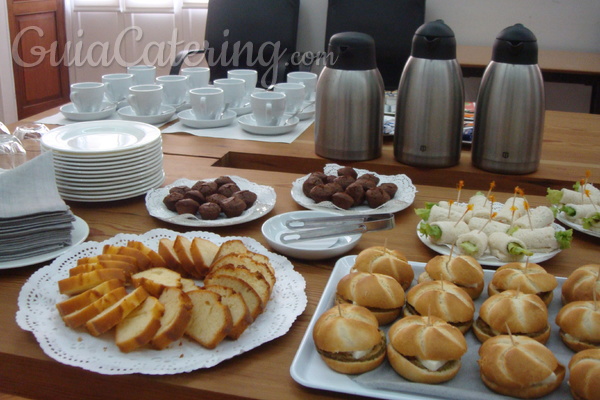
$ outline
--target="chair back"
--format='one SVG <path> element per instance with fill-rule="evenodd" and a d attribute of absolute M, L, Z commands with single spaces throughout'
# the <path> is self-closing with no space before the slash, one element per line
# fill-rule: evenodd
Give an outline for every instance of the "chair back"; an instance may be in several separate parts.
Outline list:
<path fill-rule="evenodd" d="M 208 7 L 205 37 L 209 49 L 205 56 L 211 71 L 211 80 L 227 77 L 227 70 L 241 68 L 257 69 L 258 73 L 258 85 L 263 87 L 282 80 L 282 66 L 289 63 L 292 55 L 296 50 L 296 46 L 299 10 L 299 0 L 210 0 Z"/>
<path fill-rule="evenodd" d="M 329 41 L 332 35 L 340 32 L 353 31 L 367 33 L 375 39 L 376 49 L 377 66 L 382 76 L 386 90 L 397 90 L 400 78 L 405 64 L 411 52 L 412 39 L 416 30 L 424 23 L 425 11 L 425 0 L 328 0 L 325 49 L 327 49 Z"/>

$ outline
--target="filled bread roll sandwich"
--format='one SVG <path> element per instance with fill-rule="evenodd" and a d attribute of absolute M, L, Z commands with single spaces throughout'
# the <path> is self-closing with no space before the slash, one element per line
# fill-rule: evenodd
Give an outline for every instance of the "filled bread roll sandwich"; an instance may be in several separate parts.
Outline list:
<path fill-rule="evenodd" d="M 576 353 L 571 359 L 569 363 L 569 384 L 572 396 L 576 400 L 590 400 L 597 399 L 600 393 L 600 349 L 589 349 Z"/>
<path fill-rule="evenodd" d="M 493 337 L 510 333 L 514 336 L 527 336 L 545 344 L 550 335 L 550 326 L 548 320 L 548 311 L 546 305 L 537 295 L 524 293 L 517 290 L 505 290 L 486 299 L 482 304 L 479 311 L 479 315 L 473 326 L 474 333 L 480 341 L 484 342 Z"/>
<path fill-rule="evenodd" d="M 587 349 L 600 348 L 600 300 L 596 301 L 577 301 L 571 302 L 563 306 L 558 313 L 555 320 L 560 329 L 559 333 L 562 340 L 566 346 L 576 352 Z"/>
<path fill-rule="evenodd" d="M 404 316 L 415 315 L 419 315 L 423 316 L 432 315 L 441 318 L 457 328 L 463 333 L 467 332 L 472 325 L 475 311 L 474 303 L 470 296 L 462 289 L 456 285 L 448 281 L 442 280 L 437 280 L 419 283 L 408 291 L 406 295 L 406 304 L 403 311 Z"/>
<path fill-rule="evenodd" d="M 337 285 L 336 294 L 336 303 L 347 303 L 359 305 L 368 308 L 376 317 L 380 325 L 385 325 L 390 323 L 397 319 L 400 314 L 405 302 L 405 294 L 400 283 L 390 276 L 376 273 L 358 272 L 352 272 L 341 278 Z"/>
<path fill-rule="evenodd" d="M 418 281 L 419 283 L 432 280 L 446 280 L 451 282 L 463 289 L 473 299 L 477 299 L 483 291 L 484 285 L 484 273 L 480 264 L 475 258 L 465 255 L 449 256 L 451 255 L 438 255 L 429 260 L 425 266 L 424 272 L 419 275 Z"/>
<path fill-rule="evenodd" d="M 488 286 L 488 293 L 490 296 L 506 290 L 519 290 L 524 293 L 536 294 L 543 300 L 546 305 L 550 304 L 553 297 L 553 291 L 558 285 L 556 277 L 548 272 L 542 267 L 536 263 L 511 262 L 500 267 L 496 270 Z"/>
<path fill-rule="evenodd" d="M 600 264 L 588 264 L 579 267 L 573 271 L 563 283 L 561 290 L 561 294 L 563 305 L 572 301 L 594 300 L 594 291 L 595 293 L 596 299 L 600 299 Z"/>
<path fill-rule="evenodd" d="M 406 257 L 401 252 L 381 246 L 374 246 L 362 250 L 357 256 L 352 271 L 356 271 L 378 273 L 391 276 L 399 282 L 405 291 L 410 287 L 414 278 L 414 272 Z"/>
<path fill-rule="evenodd" d="M 462 332 L 440 318 L 433 316 L 409 316 L 395 322 L 390 328 L 388 333 L 389 339 L 387 349 L 388 360 L 395 371 L 404 378 L 418 383 L 440 383 L 452 379 L 459 371 L 461 367 L 461 357 L 467 352 L 467 344 Z"/>
<path fill-rule="evenodd" d="M 332 369 L 343 374 L 357 374 L 369 371 L 377 367 L 384 361 L 386 353 L 386 340 L 385 335 L 378 327 L 378 322 L 374 315 L 366 308 L 350 304 L 338 304 L 321 315 L 315 324 L 313 330 L 313 338 L 315 346 L 322 359 Z"/>
<path fill-rule="evenodd" d="M 564 366 L 560 364 L 554 354 L 547 347 L 535 340 L 525 336 L 499 335 L 483 343 L 479 350 L 480 357 L 478 361 L 481 379 L 487 387 L 496 392 L 504 395 L 521 398 L 534 398 L 541 397 L 550 393 L 558 388 L 564 379 L 566 370 Z"/>

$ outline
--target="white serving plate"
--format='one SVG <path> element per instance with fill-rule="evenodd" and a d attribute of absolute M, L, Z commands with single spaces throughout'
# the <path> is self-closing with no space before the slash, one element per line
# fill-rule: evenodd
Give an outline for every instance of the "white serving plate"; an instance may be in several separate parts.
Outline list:
<path fill-rule="evenodd" d="M 591 236 L 600 237 L 600 231 L 593 231 L 588 229 L 582 228 L 584 227 L 580 224 L 575 223 L 569 220 L 565 217 L 563 212 L 560 212 L 557 216 L 556 218 L 562 223 L 567 226 L 580 232 L 587 234 Z"/>
<path fill-rule="evenodd" d="M 68 152 L 74 154 L 94 154 L 117 153 L 142 148 L 160 138 L 161 132 L 157 127 L 145 123 L 130 121 L 107 120 L 75 123 L 53 129 L 42 137 L 42 142 L 45 147 L 54 150 Z"/>
<path fill-rule="evenodd" d="M 508 397 L 499 395 L 485 387 L 480 378 L 477 362 L 480 343 L 470 330 L 465 336 L 468 347 L 467 353 L 463 356 L 461 369 L 455 378 L 445 383 L 432 385 L 409 382 L 395 373 L 387 361 L 374 370 L 363 374 L 354 376 L 338 373 L 328 368 L 317 352 L 312 337 L 314 325 L 321 314 L 333 306 L 337 283 L 353 266 L 356 256 L 346 256 L 337 261 L 290 367 L 290 374 L 295 381 L 304 386 L 311 388 L 380 399 L 399 400 L 459 399 L 464 400 L 504 400 Z M 549 306 L 549 321 L 552 331 L 550 338 L 546 345 L 551 349 L 561 364 L 567 366 L 573 352 L 562 343 L 559 336 L 555 318 L 561 306 L 561 288 L 565 278 L 557 278 L 559 285 L 554 291 L 554 297 Z M 561 386 L 554 392 L 541 398 L 545 400 L 562 400 L 571 398 L 568 383 L 568 372 Z M 486 289 L 480 298 L 475 301 L 476 310 L 475 317 L 477 317 L 480 305 L 487 299 L 487 285 L 493 276 L 494 270 L 484 270 Z M 410 262 L 416 278 L 424 269 L 424 263 Z M 382 328 L 386 332 L 391 324 Z"/>
<path fill-rule="evenodd" d="M 409 177 L 403 174 L 399 175 L 381 175 L 367 170 L 355 168 L 359 176 L 366 173 L 371 173 L 380 178 L 380 183 L 394 183 L 398 186 L 398 190 L 394 198 L 383 205 L 375 209 L 371 208 L 367 205 L 361 205 L 344 210 L 336 206 L 331 202 L 327 201 L 318 203 L 305 195 L 302 190 L 303 182 L 311 175 L 309 174 L 295 180 L 292 184 L 291 196 L 300 205 L 308 209 L 335 212 L 339 214 L 360 214 L 395 213 L 403 210 L 410 206 L 414 201 L 416 189 Z M 343 166 L 336 164 L 327 164 L 324 169 L 325 175 L 337 175 L 337 170 Z"/>
<path fill-rule="evenodd" d="M 165 179 L 165 174 L 161 171 L 149 184 L 132 187 L 126 187 L 121 190 L 108 192 L 102 191 L 95 193 L 87 193 L 83 194 L 79 191 L 71 192 L 73 191 L 59 189 L 59 193 L 64 200 L 68 200 L 86 202 L 99 202 L 123 200 L 139 196 L 145 194 L 150 190 L 158 187 L 162 185 Z"/>
<path fill-rule="evenodd" d="M 238 122 L 244 131 L 255 134 L 262 135 L 279 135 L 287 133 L 292 132 L 299 122 L 298 117 L 293 117 L 286 125 L 270 126 L 258 125 L 254 118 L 253 114 L 246 114 L 238 118 Z"/>
<path fill-rule="evenodd" d="M 23 267 L 44 262 L 55 258 L 64 253 L 69 251 L 84 241 L 87 237 L 89 233 L 89 226 L 83 219 L 74 215 L 75 219 L 73 222 L 73 229 L 71 232 L 71 245 L 42 255 L 38 255 L 10 261 L 5 261 L 0 264 L 0 269 L 7 269 Z"/>
<path fill-rule="evenodd" d="M 50 264 L 36 271 L 22 287 L 18 300 L 17 323 L 22 329 L 32 332 L 43 350 L 49 357 L 64 364 L 107 375 L 120 375 L 137 373 L 155 375 L 177 374 L 214 366 L 221 362 L 244 353 L 287 333 L 294 321 L 305 309 L 307 302 L 304 279 L 286 258 L 268 251 L 259 242 L 247 237 L 222 237 L 211 232 L 193 231 L 181 233 L 164 229 L 154 229 L 142 235 L 121 234 L 102 242 L 86 242 L 74 247 Z M 68 270 L 79 258 L 101 254 L 104 245 L 125 246 L 129 240 L 139 241 L 156 251 L 161 238 L 174 239 L 178 234 L 188 238 L 201 237 L 217 244 L 236 239 L 240 240 L 252 251 L 269 257 L 277 278 L 271 298 L 264 311 L 237 340 L 223 340 L 216 349 L 210 350 L 185 337 L 161 351 L 145 348 L 128 353 L 120 352 L 114 342 L 114 331 L 95 337 L 80 329 L 75 330 L 67 327 L 58 314 L 55 304 L 67 297 L 58 293 L 57 281 L 68 276 Z"/>
<path fill-rule="evenodd" d="M 140 148 L 138 148 L 116 152 L 95 154 L 81 153 L 74 154 L 57 151 L 42 146 L 42 151 L 52 151 L 54 161 L 63 163 L 69 165 L 74 165 L 78 167 L 98 167 L 104 165 L 121 163 L 134 162 L 146 157 L 150 154 L 158 152 L 162 152 L 162 138 L 158 139 Z"/>
<path fill-rule="evenodd" d="M 215 220 L 202 220 L 199 216 L 194 218 L 179 214 L 166 208 L 163 202 L 164 197 L 168 195 L 170 188 L 178 186 L 192 186 L 198 181 L 184 178 L 178 180 L 167 186 L 149 191 L 146 196 L 146 206 L 150 215 L 163 221 L 183 226 L 198 227 L 215 227 L 236 225 L 257 219 L 268 213 L 274 208 L 276 201 L 276 194 L 273 188 L 265 185 L 259 185 L 244 178 L 229 175 L 229 177 L 236 183 L 241 190 L 249 190 L 257 194 L 257 199 L 253 206 L 243 212 L 241 216 L 230 218 L 226 218 L 222 216 Z M 217 178 L 202 179 L 209 181 Z"/>

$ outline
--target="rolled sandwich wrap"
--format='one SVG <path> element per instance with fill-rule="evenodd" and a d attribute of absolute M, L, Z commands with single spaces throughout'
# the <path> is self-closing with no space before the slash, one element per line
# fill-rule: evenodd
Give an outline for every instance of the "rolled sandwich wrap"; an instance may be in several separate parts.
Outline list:
<path fill-rule="evenodd" d="M 443 244 L 454 245 L 459 235 L 469 232 L 470 230 L 467 224 L 462 221 L 457 222 L 451 221 L 439 221 L 429 224 L 421 224 L 419 229 L 421 233 L 427 235 L 432 243 L 437 244 Z"/>
<path fill-rule="evenodd" d="M 551 208 L 544 206 L 539 206 L 532 209 L 527 213 L 516 220 L 513 225 L 522 228 L 540 228 L 544 227 L 551 226 L 553 222 L 555 217 L 553 212 Z"/>
<path fill-rule="evenodd" d="M 535 253 L 548 253 L 553 251 L 559 249 L 559 244 L 555 236 L 555 229 L 550 226 L 533 229 L 521 228 L 512 233 L 512 236 L 522 241 L 527 249 Z"/>
<path fill-rule="evenodd" d="M 560 210 L 567 220 L 581 224 L 584 218 L 588 218 L 599 211 L 600 207 L 593 204 L 580 204 L 568 203 L 561 207 Z"/>
<path fill-rule="evenodd" d="M 582 225 L 584 229 L 588 229 L 594 231 L 600 231 L 600 212 L 597 212 L 586 218 L 583 218 L 582 223 Z"/>
<path fill-rule="evenodd" d="M 487 249 L 488 245 L 488 237 L 483 231 L 473 230 L 472 231 L 462 234 L 457 238 L 456 245 L 460 253 L 464 254 L 469 255 L 475 258 L 480 258 L 484 254 Z"/>
<path fill-rule="evenodd" d="M 501 209 L 497 212 L 496 220 L 502 222 L 509 223 L 513 222 L 525 214 L 524 199 L 521 197 L 512 197 L 507 200 Z M 513 206 L 515 209 L 513 213 Z"/>
<path fill-rule="evenodd" d="M 495 232 L 500 232 L 505 233 L 510 229 L 510 225 L 505 223 L 493 220 L 491 222 L 488 218 L 484 218 L 474 217 L 470 219 L 468 225 L 470 230 L 474 230 L 478 231 L 481 230 L 488 236 Z"/>
<path fill-rule="evenodd" d="M 431 223 L 439 221 L 457 221 L 464 217 L 465 222 L 467 222 L 473 212 L 468 211 L 465 215 L 464 211 L 456 210 L 454 206 L 451 208 L 445 208 L 435 205 L 430 209 L 429 216 L 427 220 L 428 223 Z"/>
<path fill-rule="evenodd" d="M 531 256 L 534 252 L 529 251 L 523 241 L 505 233 L 496 232 L 489 235 L 488 242 L 488 246 L 490 253 L 501 261 L 505 262 L 518 261 L 522 259 L 526 256 Z"/>
<path fill-rule="evenodd" d="M 593 204 L 600 205 L 600 194 L 590 192 L 590 197 L 587 196 L 582 192 L 564 188 L 559 190 L 547 189 L 547 197 L 551 204 Z"/>

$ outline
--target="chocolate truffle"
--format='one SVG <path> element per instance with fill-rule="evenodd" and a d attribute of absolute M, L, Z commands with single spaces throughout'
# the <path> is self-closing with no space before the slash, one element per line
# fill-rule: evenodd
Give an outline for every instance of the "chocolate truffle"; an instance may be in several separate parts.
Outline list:
<path fill-rule="evenodd" d="M 218 188 L 218 193 L 223 195 L 226 197 L 231 197 L 233 193 L 234 193 L 240 190 L 240 189 L 237 184 L 233 183 L 226 183 L 222 185 Z"/>
<path fill-rule="evenodd" d="M 342 209 L 346 210 L 351 208 L 354 204 L 354 200 L 351 196 L 344 192 L 337 192 L 332 195 L 331 200 L 333 204 Z"/>
<path fill-rule="evenodd" d="M 372 189 L 367 190 L 366 194 L 366 198 L 368 205 L 372 208 L 376 208 L 384 204 L 391 199 L 388 193 L 380 187 L 377 187 Z"/>
<path fill-rule="evenodd" d="M 373 181 L 376 184 L 378 184 L 380 180 L 378 177 L 371 173 L 366 173 L 357 178 L 357 180 L 360 179 L 364 179 Z"/>
<path fill-rule="evenodd" d="M 317 176 L 313 175 L 310 175 L 303 183 L 302 189 L 305 196 L 310 197 L 310 192 L 314 187 L 318 185 L 322 185 L 324 183 L 322 179 Z"/>
<path fill-rule="evenodd" d="M 344 190 L 351 184 L 355 182 L 354 178 L 348 175 L 338 176 L 333 182 L 339 184 L 342 188 Z"/>
<path fill-rule="evenodd" d="M 363 187 L 360 183 L 355 182 L 350 185 L 346 188 L 345 193 L 352 197 L 354 201 L 354 206 L 356 206 L 360 205 L 364 202 L 365 198 L 365 191 Z"/>
<path fill-rule="evenodd" d="M 244 201 L 237 197 L 230 197 L 222 201 L 221 206 L 223 211 L 228 218 L 236 217 L 242 214 L 246 210 L 246 205 Z"/>
<path fill-rule="evenodd" d="M 192 199 L 188 198 L 185 198 L 180 200 L 175 204 L 176 212 L 179 214 L 185 214 L 187 213 L 192 214 L 196 214 L 199 208 L 199 203 Z"/>
<path fill-rule="evenodd" d="M 200 191 L 204 196 L 205 198 L 217 192 L 218 187 L 216 183 L 213 181 L 209 181 L 211 182 L 205 182 L 202 184 L 197 188 L 196 189 Z"/>
<path fill-rule="evenodd" d="M 369 179 L 363 178 L 359 178 L 354 182 L 361 185 L 365 191 L 377 187 L 377 183 L 374 181 Z"/>
<path fill-rule="evenodd" d="M 384 190 L 389 194 L 390 198 L 393 198 L 397 192 L 398 190 L 398 188 L 396 184 L 392 183 L 382 183 L 382 184 L 378 186 L 380 187 Z"/>
<path fill-rule="evenodd" d="M 320 184 L 312 188 L 308 196 L 317 203 L 325 201 L 330 201 L 331 197 L 335 192 L 332 186 L 324 184 Z"/>
<path fill-rule="evenodd" d="M 199 187 L 207 182 L 203 180 L 200 180 L 195 183 L 194 184 L 191 188 L 191 189 L 195 190 L 199 190 Z"/>
<path fill-rule="evenodd" d="M 203 194 L 200 191 L 196 190 L 189 190 L 184 194 L 184 198 L 190 198 L 201 204 L 205 202 L 205 198 Z"/>
<path fill-rule="evenodd" d="M 234 197 L 238 197 L 243 200 L 246 205 L 246 209 L 250 207 L 254 204 L 257 199 L 257 194 L 249 190 L 241 190 L 239 191 L 234 193 L 233 195 Z"/>
<path fill-rule="evenodd" d="M 310 176 L 314 176 L 318 178 L 322 181 L 325 182 L 327 178 L 327 175 L 323 172 L 319 171 L 315 171 L 310 174 Z"/>
<path fill-rule="evenodd" d="M 206 196 L 206 201 L 209 202 L 217 204 L 220 206 L 223 200 L 225 200 L 227 197 L 223 195 L 218 193 L 215 193 L 211 195 L 207 197 Z"/>
<path fill-rule="evenodd" d="M 225 184 L 230 183 L 234 183 L 234 181 L 228 176 L 221 176 L 214 180 L 218 187 L 219 187 Z"/>
<path fill-rule="evenodd" d="M 178 193 L 185 194 L 187 191 L 192 190 L 187 186 L 177 186 L 169 189 L 169 193 Z"/>
<path fill-rule="evenodd" d="M 358 175 L 356 170 L 354 168 L 350 167 L 343 167 L 337 170 L 338 177 L 339 176 L 349 176 L 353 178 L 353 180 L 356 180 Z"/>
<path fill-rule="evenodd" d="M 203 220 L 214 220 L 218 218 L 221 212 L 221 208 L 218 204 L 210 202 L 208 202 L 203 204 L 199 206 L 198 212 Z"/>
<path fill-rule="evenodd" d="M 325 181 L 324 179 L 324 183 L 333 183 L 337 177 L 338 176 L 332 175 L 327 175 Z"/>
<path fill-rule="evenodd" d="M 185 195 L 180 192 L 172 192 L 166 196 L 163 200 L 163 202 L 167 208 L 168 209 L 172 211 L 176 211 L 175 205 L 178 201 L 183 199 Z"/>

